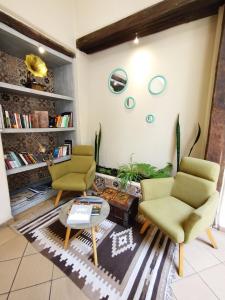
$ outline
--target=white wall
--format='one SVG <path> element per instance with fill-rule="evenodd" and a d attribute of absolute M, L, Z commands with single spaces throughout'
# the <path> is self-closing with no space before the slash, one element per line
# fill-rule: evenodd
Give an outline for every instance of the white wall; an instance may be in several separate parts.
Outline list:
<path fill-rule="evenodd" d="M 39 30 L 43 33 L 65 46 L 69 47 L 74 50 L 75 46 L 74 11 L 73 0 L 40 0 L 36 1 L 26 0 L 0 0 L 0 9 L 3 10 L 34 28 Z"/>
<path fill-rule="evenodd" d="M 87 129 L 82 136 L 84 142 L 93 144 L 95 131 L 98 127 L 98 123 L 101 122 L 103 131 L 100 161 L 102 165 L 114 167 L 127 162 L 131 153 L 135 153 L 135 161 L 149 162 L 158 167 L 162 167 L 168 162 L 175 162 L 175 124 L 178 113 L 180 113 L 182 150 L 181 154 L 186 155 L 194 139 L 197 129 L 197 123 L 201 123 L 202 131 L 202 137 L 194 153 L 196 157 L 203 157 L 204 153 L 207 134 L 207 121 L 210 105 L 208 98 L 208 89 L 216 26 L 216 17 L 210 17 L 173 28 L 141 39 L 138 47 L 130 42 L 87 56 L 83 56 L 83 60 L 88 59 L 88 71 L 83 79 L 86 87 L 84 98 L 82 94 L 79 95 L 80 106 L 86 105 L 86 113 L 81 117 L 87 119 Z M 77 36 L 88 33 L 106 25 L 118 20 L 157 1 L 121 1 L 107 2 L 99 0 L 94 1 L 86 0 L 76 0 L 76 12 L 79 12 L 76 19 Z M 121 66 L 127 71 L 129 79 L 129 85 L 125 92 L 119 95 L 112 94 L 108 88 L 108 76 L 113 69 Z M 156 74 L 162 74 L 168 79 L 168 88 L 162 96 L 152 96 L 148 93 L 147 86 L 150 78 Z M 134 96 L 137 105 L 133 111 L 127 111 L 122 103 L 127 96 Z M 155 113 L 156 121 L 151 125 L 146 123 L 145 118 L 148 113 Z"/>

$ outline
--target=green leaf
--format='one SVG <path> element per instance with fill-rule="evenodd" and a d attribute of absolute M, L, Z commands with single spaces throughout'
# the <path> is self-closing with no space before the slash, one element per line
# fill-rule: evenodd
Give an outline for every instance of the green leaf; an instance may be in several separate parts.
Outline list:
<path fill-rule="evenodd" d="M 197 143 L 201 135 L 201 128 L 199 122 L 198 125 L 198 131 L 194 142 L 189 152 L 188 156 L 190 156 L 194 147 Z"/>
<path fill-rule="evenodd" d="M 176 126 L 176 142 L 177 158 L 177 172 L 179 171 L 180 159 L 180 128 L 179 117 L 179 113 L 178 116 Z"/>

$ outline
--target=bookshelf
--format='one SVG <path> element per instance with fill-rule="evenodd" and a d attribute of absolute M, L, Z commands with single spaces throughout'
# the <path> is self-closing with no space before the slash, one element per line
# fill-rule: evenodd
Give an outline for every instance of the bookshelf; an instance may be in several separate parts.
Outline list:
<path fill-rule="evenodd" d="M 49 116 L 60 115 L 66 112 L 72 112 L 73 116 L 73 122 L 72 127 L 24 128 L 0 128 L 0 146 L 6 154 L 10 151 L 19 152 L 27 152 L 34 153 L 36 145 L 34 139 L 35 137 L 41 144 L 43 138 L 49 149 L 63 145 L 66 140 L 71 140 L 73 144 L 76 144 L 76 132 L 77 128 L 76 115 L 76 106 L 74 86 L 75 64 L 75 59 L 48 47 L 22 34 L 0 22 L 0 60 L 0 103 L 4 109 L 12 113 L 29 114 L 35 111 L 49 111 Z M 38 184 L 38 181 L 44 179 L 49 175 L 47 169 L 47 163 L 45 161 L 9 169 L 8 169 L 1 175 L 7 177 L 9 189 L 8 201 L 10 201 L 10 195 L 24 187 L 29 187 L 29 185 Z M 46 87 L 45 91 L 28 88 L 21 83 L 21 79 L 24 79 L 26 74 L 23 60 L 26 54 L 32 54 L 37 55 L 43 59 L 47 66 L 49 71 L 46 80 Z M 19 211 L 15 210 L 16 206 L 11 204 L 13 215 L 17 213 L 25 210 L 38 202 L 46 200 L 46 194 L 43 198 L 39 195 L 37 199 L 32 202 L 28 201 L 29 205 L 24 205 Z M 53 160 L 55 164 L 70 160 L 70 154 Z M 40 54 L 38 49 L 41 45 L 45 50 L 45 54 Z M 48 194 L 52 195 L 56 192 L 53 191 Z M 0 159 L 4 163 L 3 155 Z M 7 95 L 8 100 L 4 99 Z M 5 69 L 4 64 L 8 66 Z"/>
<path fill-rule="evenodd" d="M 6 171 L 7 176 L 19 173 L 28 171 L 39 168 L 47 166 L 47 163 L 45 162 L 39 162 L 41 163 L 33 164 L 16 168 L 7 170 Z M 70 155 L 66 155 L 68 156 L 61 157 L 53 160 L 54 164 L 60 163 L 61 162 L 70 160 L 71 156 Z"/>
<path fill-rule="evenodd" d="M 0 82 L 0 90 L 12 93 L 22 94 L 27 95 L 34 96 L 40 98 L 44 98 L 54 100 L 59 100 L 74 101 L 74 98 L 72 97 L 67 96 L 53 93 L 46 92 L 44 91 L 40 91 L 28 88 L 22 86 L 18 86 L 16 85 L 3 82 Z"/>
<path fill-rule="evenodd" d="M 48 133 L 55 132 L 66 132 L 75 131 L 75 127 L 69 127 L 63 128 L 64 127 L 60 128 L 6 128 L 2 129 L 2 133 L 10 134 L 21 133 L 27 133 L 44 132 L 50 132 Z"/>

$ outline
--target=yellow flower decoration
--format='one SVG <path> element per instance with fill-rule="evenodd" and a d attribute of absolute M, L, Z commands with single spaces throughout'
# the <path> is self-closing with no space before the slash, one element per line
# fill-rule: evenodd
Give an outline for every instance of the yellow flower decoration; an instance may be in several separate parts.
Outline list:
<path fill-rule="evenodd" d="M 48 69 L 47 69 L 46 65 L 43 60 L 39 57 L 35 55 L 31 54 L 27 55 L 26 55 L 25 59 L 25 63 L 27 67 L 27 68 L 34 76 L 39 77 L 45 77 L 47 74 Z"/>

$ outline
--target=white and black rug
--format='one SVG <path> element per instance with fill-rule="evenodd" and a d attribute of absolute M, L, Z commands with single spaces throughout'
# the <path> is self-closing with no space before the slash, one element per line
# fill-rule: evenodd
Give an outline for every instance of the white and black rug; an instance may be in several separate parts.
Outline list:
<path fill-rule="evenodd" d="M 170 272 L 173 267 L 173 260 L 175 249 L 175 244 L 159 230 L 152 226 L 145 235 L 139 235 L 140 224 L 129 228 L 125 228 L 107 219 L 100 224 L 99 229 L 96 235 L 99 266 L 95 268 L 93 261 L 91 235 L 89 231 L 84 231 L 78 238 L 73 239 L 73 234 L 77 231 L 72 231 L 69 246 L 65 252 L 63 245 L 66 229 L 60 222 L 58 218 L 58 214 L 61 207 L 53 209 L 31 221 L 17 227 L 17 230 L 27 238 L 32 244 L 36 248 L 46 257 L 56 265 L 81 289 L 88 298 L 97 300 L 138 299 L 170 299 L 171 291 L 171 279 Z"/>

